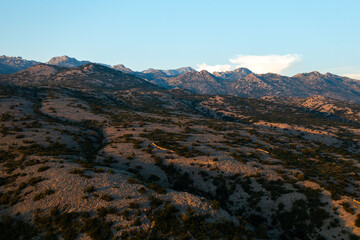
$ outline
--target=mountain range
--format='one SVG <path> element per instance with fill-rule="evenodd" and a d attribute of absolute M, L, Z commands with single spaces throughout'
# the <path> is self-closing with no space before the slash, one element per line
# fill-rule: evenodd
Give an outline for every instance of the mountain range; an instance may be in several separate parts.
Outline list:
<path fill-rule="evenodd" d="M 336 75 L 330 73 L 322 74 L 318 72 L 302 73 L 289 77 L 271 73 L 263 74 L 257 74 L 246 68 L 238 68 L 233 71 L 209 73 L 205 70 L 199 72 L 190 67 L 186 67 L 170 70 L 148 69 L 141 72 L 134 71 L 121 64 L 113 66 L 91 63 L 88 61 L 81 61 L 65 56 L 51 58 L 45 65 L 34 61 L 30 61 L 20 58 L 2 56 L 0 59 L 0 80 L 17 83 L 36 80 L 36 84 L 55 84 L 67 82 L 72 83 L 76 78 L 84 79 L 84 70 L 80 67 L 87 66 L 96 69 L 95 73 L 86 72 L 87 85 L 90 82 L 89 77 L 93 78 L 91 86 L 102 86 L 108 89 L 118 90 L 120 86 L 114 87 L 122 76 L 128 80 L 131 79 L 143 80 L 142 84 L 146 82 L 166 89 L 179 88 L 187 90 L 194 93 L 214 95 L 215 94 L 259 98 L 267 96 L 297 97 L 304 98 L 317 95 L 336 99 L 356 102 L 360 102 L 360 82 L 356 80 Z M 49 71 L 55 73 L 49 78 L 42 73 Z M 36 65 L 39 64 L 37 67 L 28 69 L 28 71 L 17 72 Z M 81 82 L 76 82 L 70 85 L 75 86 Z M 24 75 L 29 76 L 29 78 L 24 78 Z M 108 78 L 110 72 L 112 77 Z M 58 67 L 67 67 L 61 69 Z M 16 73 L 10 76 L 6 75 Z"/>
<path fill-rule="evenodd" d="M 2 56 L 0 56 L 0 74 L 9 74 L 17 72 L 23 70 L 39 63 L 39 62 L 34 61 L 30 60 L 26 60 L 20 57 L 8 57 L 4 55 Z"/>
<path fill-rule="evenodd" d="M 0 81 L 24 86 L 41 86 L 64 87 L 83 89 L 87 88 L 99 90 L 111 90 L 115 91 L 135 88 L 150 89 L 159 89 L 158 86 L 138 77 L 97 64 L 88 63 L 77 67 L 71 68 L 45 64 L 38 64 L 16 73 L 0 75 Z"/>

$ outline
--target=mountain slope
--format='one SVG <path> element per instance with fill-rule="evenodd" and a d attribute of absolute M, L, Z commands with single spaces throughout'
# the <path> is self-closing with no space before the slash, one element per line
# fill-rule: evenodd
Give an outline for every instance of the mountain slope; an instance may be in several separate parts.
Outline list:
<path fill-rule="evenodd" d="M 181 75 L 190 72 L 196 72 L 193 68 L 189 67 L 183 67 L 183 68 L 164 70 L 152 69 L 152 68 L 145 70 L 141 72 L 133 72 L 133 74 L 137 76 L 147 80 L 162 87 L 168 88 L 172 88 L 171 87 L 168 82 L 167 79 Z"/>
<path fill-rule="evenodd" d="M 38 62 L 30 60 L 26 60 L 20 57 L 10 57 L 3 55 L 4 56 L 0 56 L 0 74 L 9 74 L 17 72 L 38 64 Z"/>
<path fill-rule="evenodd" d="M 78 61 L 77 59 L 66 56 L 57 56 L 59 57 L 54 57 L 49 60 L 46 64 L 60 66 L 64 67 L 68 67 L 73 68 L 71 67 L 76 67 L 90 63 L 89 61 Z"/>
<path fill-rule="evenodd" d="M 263 99 L 271 102 L 279 104 L 283 104 L 309 110 L 314 112 L 323 113 L 327 114 L 329 116 L 333 115 L 339 118 L 345 119 L 356 122 L 360 122 L 360 105 L 348 101 L 338 100 L 329 98 L 322 96 L 316 95 L 311 97 L 303 98 L 276 97 L 264 97 Z"/>
<path fill-rule="evenodd" d="M 186 89 L 197 93 L 204 94 L 223 94 L 225 93 L 221 79 L 216 77 L 205 70 L 198 72 L 191 72 L 185 73 L 179 76 L 170 78 L 165 81 L 172 87 L 177 87 Z"/>
<path fill-rule="evenodd" d="M 176 76 L 189 72 L 195 71 L 196 70 L 190 67 L 184 67 L 176 69 L 162 70 L 150 68 L 146 70 L 142 71 L 142 73 L 147 73 L 145 74 L 152 73 L 158 73 L 160 72 L 165 75 L 170 77 L 171 76 Z"/>
<path fill-rule="evenodd" d="M 121 71 L 125 73 L 133 73 L 133 71 L 129 68 L 126 67 L 122 64 L 117 64 L 119 65 L 115 65 L 110 68 L 114 69 L 118 71 Z"/>
<path fill-rule="evenodd" d="M 359 198 L 360 178 L 359 174 L 360 146 L 359 123 L 350 123 L 306 108 L 316 109 L 319 103 L 329 101 L 323 98 L 302 100 L 303 108 L 286 103 L 275 103 L 265 99 L 199 95 L 180 89 L 160 91 L 144 91 L 140 89 L 122 90 L 116 92 L 100 91 L 83 92 L 73 89 L 7 86 L 0 83 L 0 174 L 0 239 L 246 239 L 356 239 L 360 232 L 357 222 L 360 217 L 360 209 L 354 200 Z M 44 65 L 29 69 L 28 76 L 50 78 L 69 71 L 76 72 L 81 70 L 85 77 L 100 71 L 104 67 L 92 64 L 73 69 Z M 115 100 L 109 104 L 109 96 Z"/>
<path fill-rule="evenodd" d="M 232 71 L 220 72 L 214 72 L 213 75 L 222 79 L 229 81 L 235 81 L 245 77 L 253 72 L 246 68 L 238 68 Z"/>
<path fill-rule="evenodd" d="M 25 86 L 54 86 L 76 88 L 82 89 L 84 88 L 108 90 L 112 91 L 136 88 L 147 89 L 159 89 L 159 87 L 142 79 L 135 76 L 111 69 L 101 65 L 91 63 L 75 68 L 69 68 L 43 64 L 39 64 L 17 73 L 6 75 L 0 75 L 0 81 Z"/>
<path fill-rule="evenodd" d="M 360 102 L 360 82 L 346 77 L 343 77 L 328 73 L 322 74 L 315 72 L 299 74 L 292 77 L 287 77 L 272 73 L 262 74 L 255 74 L 246 69 L 235 69 L 237 70 L 226 72 L 215 72 L 214 74 L 206 73 L 208 74 L 193 72 L 187 73 L 182 75 L 164 80 L 171 87 L 177 87 L 193 91 L 193 92 L 203 94 L 220 94 L 247 97 L 261 98 L 267 96 L 299 97 L 304 98 L 319 95 L 326 97 L 343 100 Z"/>

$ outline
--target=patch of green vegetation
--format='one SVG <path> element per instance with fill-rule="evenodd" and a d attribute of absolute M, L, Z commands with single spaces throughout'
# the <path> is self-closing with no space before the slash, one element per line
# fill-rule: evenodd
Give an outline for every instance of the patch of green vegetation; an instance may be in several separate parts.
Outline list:
<path fill-rule="evenodd" d="M 39 176 L 40 177 L 33 177 L 28 180 L 28 184 L 32 186 L 34 186 L 38 183 L 45 180 L 45 179 Z"/>
<path fill-rule="evenodd" d="M 323 227 L 325 221 L 329 219 L 330 215 L 322 206 L 326 205 L 321 201 L 321 194 L 319 190 L 315 190 L 308 188 L 303 189 L 299 189 L 301 193 L 305 194 L 307 200 L 297 200 L 292 203 L 292 207 L 289 211 L 284 211 L 283 207 L 279 209 L 276 216 L 273 220 L 272 224 L 276 227 L 279 223 L 284 232 L 283 234 L 283 238 L 288 239 L 292 239 L 296 238 L 303 239 L 312 239 L 317 237 L 319 229 Z"/>
<path fill-rule="evenodd" d="M 37 171 L 38 172 L 42 172 L 47 170 L 51 167 L 49 166 L 41 166 L 43 167 L 39 167 Z"/>
<path fill-rule="evenodd" d="M 54 207 L 47 214 L 43 213 L 39 210 L 35 211 L 34 222 L 35 226 L 38 230 L 38 236 L 47 239 L 57 239 L 61 236 L 61 239 L 70 240 L 75 240 L 80 233 L 84 233 L 88 235 L 91 239 L 96 240 L 104 240 L 111 239 L 113 235 L 111 227 L 112 223 L 107 221 L 104 216 L 102 217 L 96 216 L 91 218 L 89 212 L 67 212 L 63 210 L 58 207 Z M 103 215 L 101 209 L 100 211 L 100 215 Z"/>
<path fill-rule="evenodd" d="M 95 191 L 95 187 L 92 185 L 89 186 L 84 189 L 85 194 L 86 193 L 91 193 Z"/>
<path fill-rule="evenodd" d="M 7 215 L 3 215 L 1 216 L 0 225 L 0 239 L 12 240 L 27 239 L 33 239 L 37 234 L 37 230 L 34 226 L 19 219 Z"/>
<path fill-rule="evenodd" d="M 19 152 L 25 156 L 35 155 L 42 156 L 49 156 L 70 155 L 74 155 L 79 154 L 78 151 L 68 148 L 66 144 L 57 143 L 53 143 L 48 146 L 45 146 L 35 143 L 28 146 L 20 146 L 18 149 Z"/>
<path fill-rule="evenodd" d="M 318 183 L 330 192 L 333 199 L 335 200 L 339 200 L 340 196 L 349 195 L 353 195 L 346 191 L 348 184 L 351 184 L 351 180 L 355 182 L 360 180 L 360 175 L 354 173 L 359 172 L 359 168 L 355 166 L 352 162 L 337 159 L 328 154 L 324 153 L 324 149 L 312 147 L 312 149 L 305 149 L 300 153 L 290 150 L 278 148 L 269 149 L 273 157 L 275 157 L 283 161 L 285 167 L 290 168 L 294 168 L 300 170 L 304 173 L 304 179 L 313 181 Z"/>
<path fill-rule="evenodd" d="M 97 216 L 100 217 L 106 217 L 106 215 L 110 214 L 114 214 L 118 213 L 118 209 L 117 211 L 116 207 L 101 207 L 97 209 Z"/>
<path fill-rule="evenodd" d="M 51 189 L 48 189 L 44 190 L 44 191 L 37 194 L 33 197 L 33 201 L 37 201 L 42 199 L 49 195 L 51 195 L 55 193 L 55 191 Z"/>
<path fill-rule="evenodd" d="M 91 178 L 91 176 L 87 175 L 84 174 L 84 170 L 83 169 L 75 168 L 73 169 L 68 173 L 73 174 L 77 174 L 82 177 L 87 178 Z"/>
<path fill-rule="evenodd" d="M 181 156 L 188 157 L 193 157 L 201 155 L 205 155 L 204 153 L 200 151 L 193 147 L 190 147 L 183 145 L 180 144 L 179 141 L 185 141 L 188 136 L 188 135 L 178 133 L 178 134 L 167 132 L 164 131 L 159 129 L 156 129 L 149 133 L 141 133 L 140 136 L 141 137 L 147 138 L 155 143 L 157 146 L 174 151 L 177 154 Z"/>
<path fill-rule="evenodd" d="M 252 235 L 251 231 L 247 230 L 245 227 L 246 222 L 241 222 L 241 224 L 237 225 L 232 222 L 227 221 L 214 223 L 208 222 L 206 216 L 196 214 L 189 209 L 186 214 L 181 215 L 176 207 L 170 203 L 166 203 L 163 208 L 156 210 L 151 216 L 151 221 L 154 224 L 150 231 L 138 231 L 125 234 L 123 238 L 130 239 L 189 239 L 249 239 Z"/>
<path fill-rule="evenodd" d="M 285 182 L 280 180 L 274 181 L 270 181 L 264 178 L 256 178 L 257 182 L 261 184 L 263 188 L 270 193 L 271 199 L 274 201 L 280 197 L 281 197 L 281 195 L 293 192 L 292 190 L 287 190 L 284 186 Z"/>
<path fill-rule="evenodd" d="M 345 202 L 341 203 L 341 204 L 346 212 L 351 213 L 349 214 L 354 214 L 355 212 L 353 208 L 351 208 L 351 206 L 348 202 Z"/>
<path fill-rule="evenodd" d="M 113 199 L 113 197 L 111 195 L 107 194 L 102 194 L 100 198 L 103 200 L 107 201 L 108 202 L 112 201 Z"/>
<path fill-rule="evenodd" d="M 360 228 L 360 214 L 358 214 L 355 220 L 355 223 L 354 223 L 356 227 Z"/>

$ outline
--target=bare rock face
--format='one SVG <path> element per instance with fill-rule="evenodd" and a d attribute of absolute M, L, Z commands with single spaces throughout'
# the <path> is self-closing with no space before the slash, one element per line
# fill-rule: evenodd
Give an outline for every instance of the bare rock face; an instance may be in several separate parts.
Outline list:
<path fill-rule="evenodd" d="M 9 74 L 17 72 L 38 64 L 38 62 L 29 60 L 26 60 L 20 57 L 10 57 L 3 55 L 4 56 L 0 56 L 0 74 Z"/>
<path fill-rule="evenodd" d="M 89 61 L 78 61 L 77 59 L 66 56 L 63 56 L 59 57 L 54 57 L 49 60 L 46 64 L 59 66 L 66 67 L 76 67 L 90 63 Z"/>
<path fill-rule="evenodd" d="M 113 69 L 124 72 L 125 73 L 133 73 L 133 71 L 129 68 L 126 67 L 122 64 L 117 64 L 119 65 L 115 65 L 111 67 Z"/>

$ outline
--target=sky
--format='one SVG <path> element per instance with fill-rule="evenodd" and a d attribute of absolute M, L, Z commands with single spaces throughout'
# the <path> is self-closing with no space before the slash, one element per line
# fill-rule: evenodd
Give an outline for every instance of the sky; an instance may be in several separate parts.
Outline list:
<path fill-rule="evenodd" d="M 302 72 L 318 71 L 322 73 L 330 72 L 335 74 L 351 76 L 360 80 L 360 0 L 303 0 L 299 1 L 279 0 L 217 0 L 113 0 L 96 1 L 92 0 L 31 0 L 0 0 L 0 55 L 19 56 L 28 59 L 46 62 L 52 57 L 66 55 L 82 60 L 87 60 L 111 65 L 122 64 L 137 71 L 149 68 L 168 69 L 189 66 L 199 70 L 205 69 L 211 72 L 232 70 L 238 67 L 246 67 L 257 73 L 272 72 L 290 76 Z"/>

